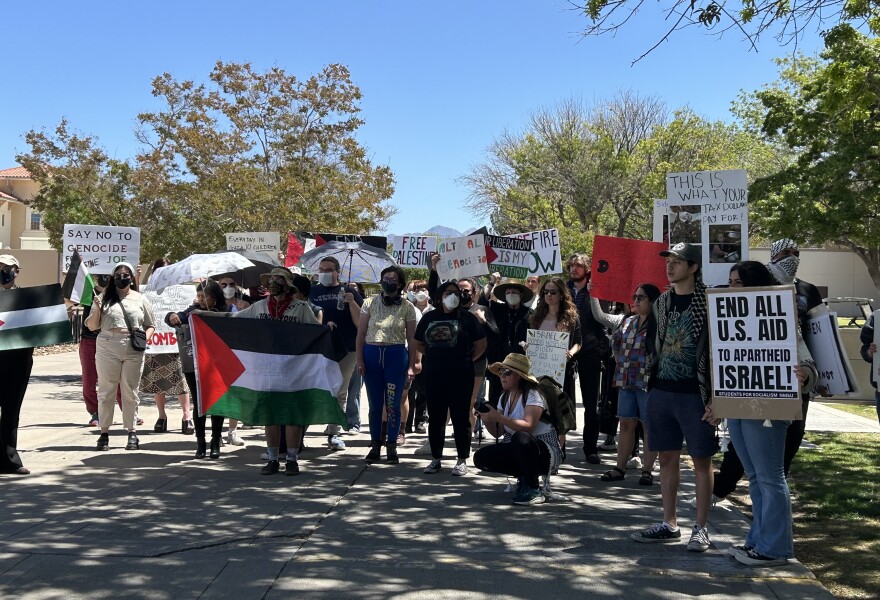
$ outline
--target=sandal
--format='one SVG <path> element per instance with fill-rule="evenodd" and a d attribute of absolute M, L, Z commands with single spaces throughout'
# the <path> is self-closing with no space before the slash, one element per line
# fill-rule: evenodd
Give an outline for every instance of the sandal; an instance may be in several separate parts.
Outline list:
<path fill-rule="evenodd" d="M 613 469 L 607 472 L 600 477 L 601 481 L 609 482 L 614 481 L 622 481 L 625 477 L 625 472 L 616 465 Z"/>
<path fill-rule="evenodd" d="M 648 486 L 653 485 L 653 474 L 649 471 L 642 471 L 642 474 L 639 480 L 639 485 Z"/>

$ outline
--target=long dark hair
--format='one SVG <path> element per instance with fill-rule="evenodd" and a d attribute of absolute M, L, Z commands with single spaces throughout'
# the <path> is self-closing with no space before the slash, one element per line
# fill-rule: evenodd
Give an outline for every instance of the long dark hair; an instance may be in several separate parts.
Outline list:
<path fill-rule="evenodd" d="M 653 310 L 647 315 L 646 324 L 646 347 L 648 354 L 654 354 L 657 331 L 657 319 Z M 661 293 L 658 287 L 650 283 L 644 283 L 637 286 L 636 291 L 642 289 L 653 305 Z"/>
<path fill-rule="evenodd" d="M 130 289 L 134 291 L 138 291 L 138 287 L 135 273 L 132 270 L 127 264 L 120 264 L 115 267 L 111 275 L 111 279 L 107 288 L 105 289 L 102 300 L 102 310 L 110 308 L 114 303 L 118 303 L 121 299 L 118 293 L 113 277 L 119 269 L 123 267 L 129 270 L 130 276 Z"/>
<path fill-rule="evenodd" d="M 557 324 L 562 324 L 565 331 L 572 331 L 577 321 L 578 317 L 577 308 L 573 300 L 566 284 L 560 277 L 553 276 L 549 278 L 542 283 L 539 293 L 539 300 L 534 313 L 530 319 L 530 324 L 533 329 L 538 329 L 549 313 L 549 308 L 544 298 L 546 293 L 544 291 L 548 283 L 554 284 L 559 291 L 560 299 L 557 320 Z"/>
<path fill-rule="evenodd" d="M 754 287 L 778 285 L 773 276 L 765 265 L 756 261 L 743 261 L 732 265 L 730 272 L 736 271 L 741 279 L 744 287 Z"/>
<path fill-rule="evenodd" d="M 207 305 L 207 298 L 209 297 L 214 300 L 215 304 L 212 310 L 219 312 L 227 312 L 226 299 L 219 283 L 211 279 L 207 279 L 198 285 L 197 289 L 203 292 L 206 298 L 206 307 Z"/>

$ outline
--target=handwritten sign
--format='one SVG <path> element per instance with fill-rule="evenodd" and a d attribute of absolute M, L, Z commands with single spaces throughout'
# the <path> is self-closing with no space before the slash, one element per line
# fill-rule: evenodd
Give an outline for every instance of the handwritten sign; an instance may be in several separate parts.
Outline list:
<path fill-rule="evenodd" d="M 716 288 L 707 290 L 708 321 L 710 329 L 710 356 L 712 405 L 716 418 L 770 419 L 800 419 L 801 415 L 800 385 L 793 369 L 799 363 L 797 353 L 797 312 L 794 297 L 794 285 L 782 286 L 743 288 Z"/>
<path fill-rule="evenodd" d="M 151 303 L 156 321 L 154 333 L 148 341 L 146 352 L 150 354 L 169 354 L 179 352 L 176 330 L 165 323 L 164 318 L 170 312 L 180 312 L 192 305 L 196 295 L 196 287 L 192 285 L 175 285 L 165 288 L 161 295 L 148 289 L 142 292 L 147 299 Z"/>
<path fill-rule="evenodd" d="M 531 239 L 490 235 L 485 235 L 487 250 L 487 258 L 490 264 L 491 271 L 500 273 L 502 277 L 525 279 L 529 274 L 529 269 L 533 261 L 532 252 L 535 244 Z"/>
<path fill-rule="evenodd" d="M 527 329 L 527 355 L 531 362 L 531 374 L 538 378 L 546 375 L 552 378 L 560 385 L 564 384 L 570 333 L 566 332 Z"/>
<path fill-rule="evenodd" d="M 592 296 L 601 299 L 629 304 L 636 287 L 644 283 L 654 284 L 662 291 L 668 287 L 668 281 L 665 271 L 665 260 L 658 254 L 662 251 L 667 250 L 667 246 L 662 243 L 604 236 L 595 236 L 591 269 Z"/>
<path fill-rule="evenodd" d="M 810 310 L 807 316 L 807 328 L 803 333 L 805 341 L 816 365 L 819 376 L 819 385 L 825 387 L 828 393 L 835 395 L 844 395 L 857 391 L 856 380 L 847 356 L 844 350 L 840 339 L 837 313 L 830 311 L 827 305 L 822 304 Z"/>
<path fill-rule="evenodd" d="M 279 232 L 242 232 L 238 233 L 226 233 L 226 248 L 229 250 L 248 250 L 262 252 L 267 252 L 274 256 L 281 249 L 280 236 Z"/>
<path fill-rule="evenodd" d="M 563 273 L 562 256 L 558 230 L 554 228 L 544 230 L 513 234 L 505 237 L 531 241 L 532 249 L 526 265 L 528 269 L 528 275 L 534 275 L 541 276 L 550 274 Z"/>
<path fill-rule="evenodd" d="M 120 227 L 97 225 L 65 224 L 63 236 L 62 271 L 66 272 L 69 268 L 74 250 L 78 252 L 84 265 L 92 275 L 111 275 L 113 268 L 120 263 L 126 262 L 136 267 L 140 261 L 140 229 L 135 227 Z"/>
<path fill-rule="evenodd" d="M 392 255 L 394 259 L 400 266 L 407 267 L 419 267 L 426 268 L 430 267 L 430 257 L 437 249 L 437 238 L 434 236 L 418 236 L 407 235 L 403 236 L 393 236 L 391 240 L 392 248 Z"/>
<path fill-rule="evenodd" d="M 486 254 L 486 249 L 483 235 L 472 235 L 456 238 L 452 238 L 444 240 L 438 244 L 438 252 L 441 258 L 437 266 L 437 272 L 441 280 L 458 279 L 464 277 L 471 277 L 489 274 L 489 269 Z"/>

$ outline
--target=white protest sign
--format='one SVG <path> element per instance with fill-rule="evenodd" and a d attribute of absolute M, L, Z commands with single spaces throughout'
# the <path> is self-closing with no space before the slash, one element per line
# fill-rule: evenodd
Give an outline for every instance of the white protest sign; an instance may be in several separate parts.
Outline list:
<path fill-rule="evenodd" d="M 126 262 L 135 267 L 140 263 L 140 229 L 135 227 L 121 227 L 97 225 L 64 224 L 63 245 L 61 260 L 63 273 L 68 270 L 74 250 L 78 252 L 83 263 L 91 274 L 102 275 L 111 274 L 114 267 L 119 263 Z"/>
<path fill-rule="evenodd" d="M 165 288 L 161 295 L 148 289 L 142 292 L 145 298 L 151 303 L 155 319 L 155 330 L 148 343 L 146 353 L 151 354 L 167 354 L 179 352 L 175 328 L 168 325 L 164 322 L 165 315 L 171 312 L 181 312 L 193 304 L 196 294 L 196 285 L 174 285 Z"/>
<path fill-rule="evenodd" d="M 267 252 L 274 256 L 281 249 L 280 236 L 279 232 L 240 232 L 238 233 L 226 233 L 226 248 L 229 250 L 248 250 L 262 252 Z"/>
<path fill-rule="evenodd" d="M 437 272 L 441 280 L 458 279 L 465 277 L 471 277 L 483 275 L 487 275 L 489 271 L 483 234 L 445 239 L 438 244 L 438 251 L 442 258 L 437 265 Z"/>
<path fill-rule="evenodd" d="M 698 246 L 702 255 L 702 280 L 709 285 L 727 284 L 730 265 L 748 258 L 748 203 L 746 170 L 729 170 L 666 174 L 667 200 L 654 200 L 654 241 L 665 242 L 671 246 L 680 242 L 685 242 Z"/>
<path fill-rule="evenodd" d="M 391 240 L 392 248 L 392 255 L 395 261 L 402 267 L 417 267 L 430 268 L 430 257 L 437 249 L 437 238 L 433 236 L 403 235 L 405 236 L 393 236 Z"/>
<path fill-rule="evenodd" d="M 566 332 L 527 329 L 527 349 L 526 353 L 531 362 L 530 373 L 537 378 L 547 375 L 561 385 L 564 384 L 565 373 L 570 334 Z"/>
<path fill-rule="evenodd" d="M 708 325 L 710 329 L 710 360 L 712 405 L 715 416 L 721 418 L 769 419 L 798 419 L 801 412 L 800 386 L 793 368 L 799 364 L 797 353 L 797 313 L 794 296 L 794 285 L 783 286 L 744 288 L 716 288 L 707 290 Z"/>
<path fill-rule="evenodd" d="M 823 304 L 812 309 L 808 313 L 807 330 L 803 332 L 804 338 L 816 365 L 819 376 L 819 381 L 818 385 L 826 388 L 827 392 L 833 395 L 845 395 L 854 391 L 854 385 L 855 379 L 840 340 L 837 314 L 829 310 L 827 306 Z"/>
<path fill-rule="evenodd" d="M 493 272 L 497 272 L 503 277 L 525 279 L 529 274 L 529 270 L 534 261 L 533 254 L 533 245 L 532 239 L 490 235 L 486 234 L 485 238 L 487 249 L 487 258 L 490 264 L 490 268 Z"/>
<path fill-rule="evenodd" d="M 559 273 L 563 273 L 563 264 L 558 229 L 553 228 L 544 230 L 509 235 L 504 237 L 523 239 L 532 241 L 532 249 L 527 260 L 528 274 L 540 276 Z"/>

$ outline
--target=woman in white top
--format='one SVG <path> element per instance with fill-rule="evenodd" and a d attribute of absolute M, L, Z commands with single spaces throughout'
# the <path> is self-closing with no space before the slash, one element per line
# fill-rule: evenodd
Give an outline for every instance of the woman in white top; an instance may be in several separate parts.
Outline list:
<path fill-rule="evenodd" d="M 101 432 L 97 444 L 97 450 L 109 450 L 109 429 L 113 422 L 117 388 L 121 389 L 123 424 L 129 433 L 126 450 L 135 450 L 139 448 L 139 442 L 135 430 L 136 413 L 139 402 L 138 389 L 144 362 L 144 352 L 133 349 L 131 342 L 131 329 L 138 328 L 144 330 L 148 341 L 153 334 L 155 321 L 151 304 L 138 292 L 134 269 L 130 264 L 122 262 L 115 267 L 112 274 L 113 281 L 101 297 L 94 297 L 91 311 L 84 324 L 93 331 L 101 330 L 96 342 L 96 365 L 98 377 L 99 417 Z"/>
<path fill-rule="evenodd" d="M 545 499 L 539 486 L 538 477 L 549 473 L 556 469 L 561 462 L 562 454 L 556 430 L 548 420 L 541 420 L 548 407 L 538 388 L 538 382 L 530 373 L 530 360 L 524 355 L 511 353 L 500 363 L 495 363 L 488 367 L 490 371 L 500 377 L 503 391 L 497 410 L 490 402 L 476 406 L 476 413 L 482 420 L 488 432 L 496 438 L 503 437 L 503 443 L 486 446 L 476 452 L 473 460 L 476 467 L 480 470 L 503 473 L 518 478 L 518 485 L 512 503 L 525 505 L 542 503 Z"/>

